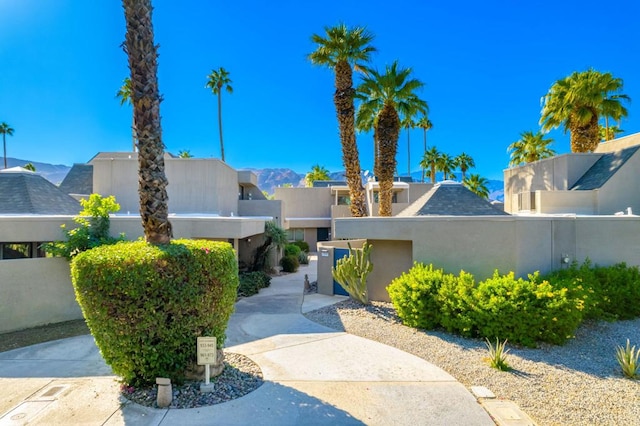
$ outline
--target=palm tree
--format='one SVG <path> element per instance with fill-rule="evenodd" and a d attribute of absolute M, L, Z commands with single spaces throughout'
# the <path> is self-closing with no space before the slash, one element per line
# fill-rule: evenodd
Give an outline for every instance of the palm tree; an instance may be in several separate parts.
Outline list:
<path fill-rule="evenodd" d="M 477 174 L 472 174 L 467 178 L 463 180 L 463 185 L 471 191 L 477 195 L 487 200 L 489 196 L 488 184 L 488 180 L 485 178 Z"/>
<path fill-rule="evenodd" d="M 600 125 L 599 128 L 599 137 L 601 141 L 608 141 L 616 138 L 618 134 L 622 133 L 625 131 L 616 125 L 607 127 Z"/>
<path fill-rule="evenodd" d="M 0 122 L 0 132 L 3 136 L 4 161 L 4 167 L 6 170 L 7 166 L 6 142 L 6 135 L 12 136 L 14 132 L 14 129 L 9 126 L 6 122 L 2 122 L 1 124 Z"/>
<path fill-rule="evenodd" d="M 418 80 L 409 78 L 412 72 L 411 68 L 399 68 L 396 60 L 391 65 L 386 67 L 384 75 L 373 69 L 367 69 L 361 85 L 358 89 L 358 97 L 364 100 L 360 107 L 366 110 L 380 109 L 375 121 L 375 130 L 379 148 L 378 170 L 374 170 L 379 179 L 380 192 L 379 197 L 379 216 L 392 216 L 392 205 L 393 178 L 396 167 L 396 156 L 399 133 L 401 124 L 399 113 L 405 116 L 410 115 L 414 112 L 426 113 L 427 103 L 423 100 L 418 98 L 414 92 L 425 85 Z"/>
<path fill-rule="evenodd" d="M 229 94 L 233 93 L 233 89 L 230 85 L 232 82 L 227 71 L 222 66 L 217 70 L 213 70 L 207 77 L 208 80 L 205 87 L 211 89 L 213 94 L 217 95 L 218 107 L 218 113 L 219 131 L 221 155 L 221 159 L 224 163 L 225 160 L 223 138 L 222 121 L 222 115 L 221 96 L 222 90 L 224 87 Z"/>
<path fill-rule="evenodd" d="M 168 198 L 166 188 L 168 183 L 164 169 L 164 146 L 162 140 L 159 109 L 161 98 L 158 88 L 157 77 L 157 47 L 154 43 L 154 35 L 151 15 L 152 9 L 151 0 L 122 0 L 126 19 L 126 35 L 125 44 L 131 76 L 131 96 L 138 139 L 138 146 L 140 210 L 146 242 L 153 244 L 169 244 L 172 234 L 171 225 L 168 219 Z"/>
<path fill-rule="evenodd" d="M 367 215 L 358 151 L 355 134 L 355 126 L 353 76 L 352 66 L 358 68 L 370 60 L 371 54 L 376 50 L 370 44 L 374 36 L 363 27 L 348 28 L 344 23 L 333 27 L 325 27 L 326 38 L 315 33 L 311 38 L 318 48 L 307 57 L 314 64 L 331 68 L 335 73 L 335 86 L 334 103 L 336 108 L 343 158 L 347 181 L 350 191 L 350 205 L 351 215 L 355 217 L 362 217 Z"/>
<path fill-rule="evenodd" d="M 427 153 L 427 131 L 431 129 L 433 126 L 432 122 L 428 119 L 427 115 L 423 115 L 417 122 L 417 127 L 421 128 L 424 132 L 424 136 L 423 153 Z M 426 167 L 422 167 L 422 177 L 421 182 L 424 183 L 425 179 Z"/>
<path fill-rule="evenodd" d="M 116 97 L 120 98 L 120 104 L 121 106 L 125 104 L 131 105 L 131 81 L 130 77 L 126 77 L 123 81 L 123 83 L 116 94 Z M 135 152 L 136 150 L 136 135 L 135 116 L 132 112 L 132 151 Z"/>
<path fill-rule="evenodd" d="M 431 183 L 435 184 L 436 180 L 436 176 L 437 166 L 439 159 L 442 154 L 437 149 L 434 145 L 430 150 L 425 150 L 420 166 L 424 169 L 430 169 L 430 179 Z"/>
<path fill-rule="evenodd" d="M 467 154 L 463 152 L 454 158 L 455 167 L 459 168 L 462 174 L 462 181 L 464 181 L 466 172 L 469 168 L 475 168 L 475 162 L 472 157 Z"/>
<path fill-rule="evenodd" d="M 178 153 L 178 157 L 181 158 L 193 158 L 193 156 L 190 152 L 190 150 L 180 150 Z"/>
<path fill-rule="evenodd" d="M 29 162 L 22 167 L 25 169 L 34 172 L 36 172 L 36 167 L 32 164 L 34 163 Z"/>
<path fill-rule="evenodd" d="M 511 158 L 509 165 L 511 167 L 517 166 L 524 163 L 528 163 L 551 157 L 555 155 L 555 151 L 548 146 L 553 143 L 553 139 L 549 138 L 545 138 L 543 133 L 539 131 L 535 134 L 531 131 L 527 131 L 520 134 L 521 138 L 517 141 L 509 145 L 508 149 Z"/>
<path fill-rule="evenodd" d="M 572 152 L 591 152 L 596 148 L 599 142 L 598 122 L 600 116 L 604 116 L 608 128 L 608 118 L 620 119 L 627 116 L 627 111 L 620 101 L 629 101 L 629 96 L 619 93 L 623 87 L 623 79 L 615 78 L 609 73 L 601 73 L 593 69 L 582 72 L 575 72 L 566 78 L 556 81 L 542 100 L 543 106 L 540 122 L 544 132 L 563 125 L 565 133 L 570 130 Z"/>
<path fill-rule="evenodd" d="M 436 168 L 443 173 L 443 180 L 447 180 L 450 174 L 452 173 L 456 166 L 455 159 L 446 153 L 442 153 L 439 157 L 436 163 Z"/>
<path fill-rule="evenodd" d="M 317 165 L 313 165 L 311 171 L 306 174 L 305 179 L 307 187 L 312 187 L 314 181 L 323 181 L 330 180 L 329 171 L 323 166 Z"/>
<path fill-rule="evenodd" d="M 416 123 L 413 119 L 414 115 L 408 115 L 403 118 L 401 122 L 401 127 L 407 130 L 407 150 L 408 156 L 407 158 L 408 176 L 411 176 L 410 167 L 410 133 L 411 129 L 416 128 Z"/>

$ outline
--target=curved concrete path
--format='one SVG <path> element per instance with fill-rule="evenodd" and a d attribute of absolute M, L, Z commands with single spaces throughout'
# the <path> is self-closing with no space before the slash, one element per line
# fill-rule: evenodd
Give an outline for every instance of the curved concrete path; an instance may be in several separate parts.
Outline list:
<path fill-rule="evenodd" d="M 273 278 L 271 287 L 261 290 L 260 294 L 239 301 L 229 324 L 226 345 L 228 351 L 246 355 L 261 366 L 265 382 L 259 389 L 241 398 L 218 405 L 193 409 L 151 409 L 130 403 L 121 403 L 118 397 L 118 382 L 102 359 L 91 336 L 80 336 L 0 353 L 0 426 L 35 424 L 137 425 L 383 425 L 493 425 L 491 418 L 466 388 L 444 371 L 419 358 L 383 344 L 327 328 L 306 319 L 302 313 L 343 299 L 319 295 L 302 296 L 304 274 L 315 280 L 315 261 L 308 266 L 302 266 L 299 272 Z"/>

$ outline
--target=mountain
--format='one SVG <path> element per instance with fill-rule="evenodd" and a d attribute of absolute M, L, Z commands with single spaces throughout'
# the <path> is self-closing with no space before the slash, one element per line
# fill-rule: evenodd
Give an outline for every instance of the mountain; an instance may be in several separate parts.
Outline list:
<path fill-rule="evenodd" d="M 36 173 L 44 177 L 51 182 L 57 185 L 59 185 L 62 181 L 70 169 L 70 167 L 65 165 L 54 165 L 47 163 L 38 162 L 7 157 L 7 164 L 8 168 L 17 167 L 24 167 L 27 163 L 32 163 L 36 169 Z"/>

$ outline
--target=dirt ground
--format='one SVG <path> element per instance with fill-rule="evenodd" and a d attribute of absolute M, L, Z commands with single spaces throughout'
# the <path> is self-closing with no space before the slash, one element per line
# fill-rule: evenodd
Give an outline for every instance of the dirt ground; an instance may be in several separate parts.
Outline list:
<path fill-rule="evenodd" d="M 81 335 L 89 334 L 89 330 L 86 325 L 84 320 L 74 320 L 65 322 L 46 325 L 8 333 L 0 334 L 0 352 L 3 352 L 44 342 Z"/>

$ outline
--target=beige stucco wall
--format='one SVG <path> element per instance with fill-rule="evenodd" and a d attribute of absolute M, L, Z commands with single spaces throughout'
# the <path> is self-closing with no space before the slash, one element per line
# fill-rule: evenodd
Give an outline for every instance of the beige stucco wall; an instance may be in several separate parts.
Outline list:
<path fill-rule="evenodd" d="M 536 213 L 545 214 L 556 214 L 571 213 L 581 215 L 589 215 L 598 214 L 598 196 L 599 190 L 583 190 L 579 191 L 565 190 L 559 190 L 555 191 L 536 191 L 535 195 L 536 199 Z"/>
<path fill-rule="evenodd" d="M 64 234 L 61 228 L 63 224 L 71 229 L 77 226 L 73 220 L 73 216 L 0 216 L 0 242 L 43 242 L 61 240 Z"/>
<path fill-rule="evenodd" d="M 40 258 L 36 259 L 0 260 L 0 333 L 41 325 L 78 319 L 82 319 L 82 313 L 76 301 L 70 278 L 69 263 L 63 258 Z"/>
<path fill-rule="evenodd" d="M 371 252 L 371 261 L 373 265 L 373 269 L 367 280 L 367 288 L 370 299 L 378 301 L 391 301 L 386 288 L 392 280 L 411 268 L 413 263 L 412 258 L 412 241 L 369 240 L 368 243 L 372 245 Z"/>
<path fill-rule="evenodd" d="M 167 188 L 170 213 L 209 213 L 227 216 L 238 213 L 238 173 L 226 164 L 216 159 L 197 159 L 165 158 L 165 170 L 169 184 Z M 119 159 L 97 158 L 92 161 L 94 173 L 93 184 L 94 191 L 104 196 L 113 195 L 121 206 L 121 212 L 139 213 L 138 178 L 138 162 L 136 158 L 126 159 Z"/>
<path fill-rule="evenodd" d="M 283 227 L 285 215 L 282 201 L 276 200 L 238 200 L 238 212 L 240 216 L 246 216 L 271 217 L 279 226 Z"/>
<path fill-rule="evenodd" d="M 633 146 L 640 145 L 640 133 L 635 133 L 635 134 L 624 136 L 607 142 L 603 142 L 598 145 L 594 152 L 598 153 L 613 152 L 617 151 Z"/>
<path fill-rule="evenodd" d="M 640 185 L 638 181 L 640 174 L 640 155 L 636 153 L 598 190 L 598 209 L 597 214 L 614 214 L 620 211 L 626 211 L 627 207 L 631 207 L 634 214 L 640 214 Z"/>
<path fill-rule="evenodd" d="M 580 154 L 566 154 L 504 170 L 504 201 L 505 209 L 509 214 L 518 212 L 517 199 L 517 194 L 523 192 L 534 192 L 538 190 L 550 191 L 561 190 L 567 190 L 572 187 L 583 174 L 600 158 L 601 154 L 584 153 Z"/>
<path fill-rule="evenodd" d="M 282 200 L 285 207 L 285 213 L 287 218 L 291 217 L 302 218 L 329 218 L 331 215 L 331 206 L 334 200 L 331 195 L 331 189 L 328 187 L 306 187 L 304 188 L 275 188 L 274 197 L 277 200 Z"/>

